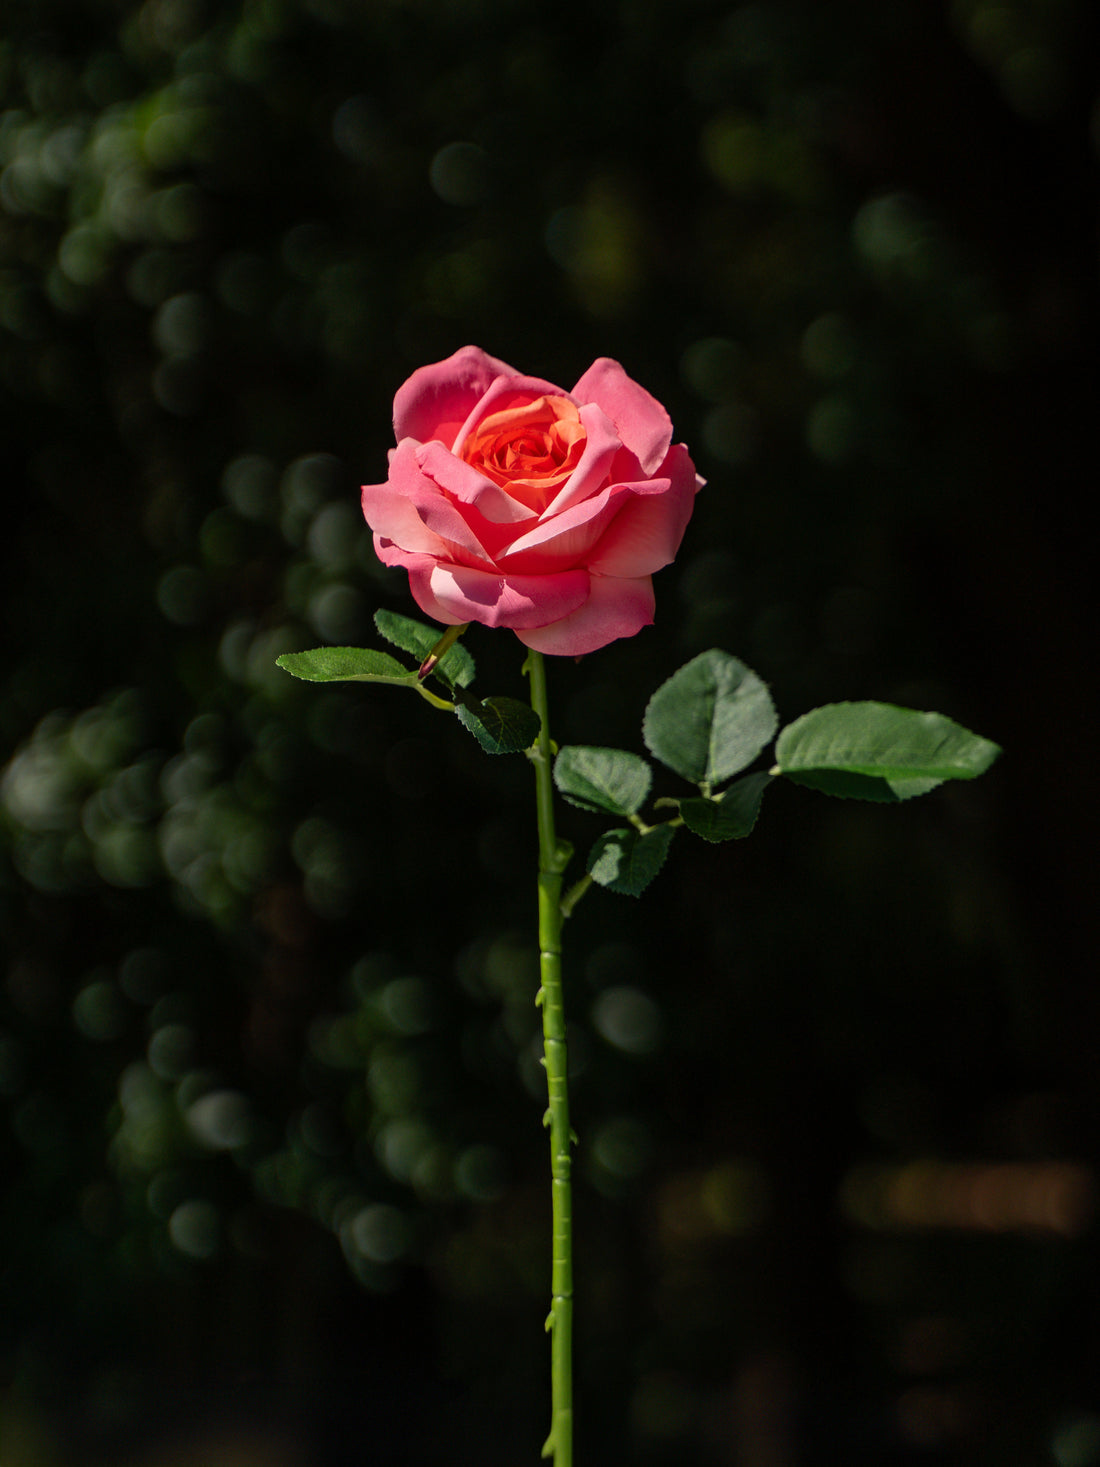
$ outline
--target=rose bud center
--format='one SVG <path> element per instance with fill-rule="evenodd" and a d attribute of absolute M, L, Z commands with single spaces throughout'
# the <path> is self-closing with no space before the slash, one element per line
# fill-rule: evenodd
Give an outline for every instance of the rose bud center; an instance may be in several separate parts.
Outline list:
<path fill-rule="evenodd" d="M 522 399 L 485 417 L 466 438 L 458 450 L 458 456 L 535 512 L 543 511 L 577 468 L 588 439 L 576 405 L 565 397 L 544 395 L 533 399 Z"/>

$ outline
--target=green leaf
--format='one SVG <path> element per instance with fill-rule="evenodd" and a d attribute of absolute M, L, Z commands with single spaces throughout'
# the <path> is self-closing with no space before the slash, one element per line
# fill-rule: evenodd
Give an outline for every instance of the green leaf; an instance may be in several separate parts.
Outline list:
<path fill-rule="evenodd" d="M 750 834 L 758 817 L 764 793 L 773 778 L 769 773 L 762 772 L 748 775 L 733 784 L 718 798 L 690 798 L 679 801 L 680 812 L 686 826 L 694 833 L 711 842 L 742 838 Z"/>
<path fill-rule="evenodd" d="M 583 809 L 626 817 L 636 814 L 648 795 L 652 779 L 652 768 L 643 758 L 627 751 L 586 746 L 564 746 L 554 762 L 553 776 L 558 789 L 569 802 Z"/>
<path fill-rule="evenodd" d="M 405 681 L 415 676 L 415 671 L 405 667 L 387 653 L 375 650 L 344 647 L 324 647 L 303 652 L 283 654 L 276 659 L 277 665 L 296 677 L 315 682 L 356 680 L 363 681 Z"/>
<path fill-rule="evenodd" d="M 527 751 L 538 737 L 541 725 L 540 719 L 530 706 L 515 699 L 503 697 L 482 700 L 468 699 L 456 705 L 456 712 L 463 725 L 474 734 L 483 748 L 492 755 Z"/>
<path fill-rule="evenodd" d="M 999 747 L 940 714 L 916 711 L 874 701 L 825 705 L 801 717 L 783 729 L 776 744 L 776 770 L 799 783 L 836 796 L 895 802 L 927 792 L 947 780 L 971 780 L 987 770 L 1000 753 Z"/>
<path fill-rule="evenodd" d="M 398 648 L 415 656 L 419 665 L 427 658 L 446 630 L 434 627 L 384 609 L 378 609 L 374 615 L 374 622 L 379 634 Z M 455 643 L 445 654 L 433 670 L 449 687 L 467 687 L 472 683 L 475 673 L 474 659 L 462 643 Z"/>
<path fill-rule="evenodd" d="M 599 885 L 621 894 L 639 896 L 659 872 L 665 861 L 675 828 L 667 822 L 641 833 L 633 829 L 617 829 L 606 833 L 592 847 L 586 870 Z"/>
<path fill-rule="evenodd" d="M 928 792 L 945 782 L 941 779 L 889 779 L 842 771 L 812 771 L 787 775 L 795 783 L 840 798 L 852 798 L 884 803 L 898 803 Z"/>
<path fill-rule="evenodd" d="M 661 686 L 649 701 L 643 724 L 643 736 L 648 749 L 673 771 L 701 786 L 719 784 L 748 766 L 774 735 L 779 721 L 768 689 L 758 676 L 729 654 L 712 649 L 694 658 Z"/>

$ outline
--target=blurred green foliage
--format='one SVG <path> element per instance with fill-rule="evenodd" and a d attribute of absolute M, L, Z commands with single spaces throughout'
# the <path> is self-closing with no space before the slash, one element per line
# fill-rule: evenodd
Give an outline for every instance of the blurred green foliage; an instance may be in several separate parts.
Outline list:
<path fill-rule="evenodd" d="M 684 657 L 721 645 L 760 669 L 787 710 L 853 696 L 939 707 L 1009 748 L 995 779 L 893 812 L 778 793 L 750 843 L 674 854 L 648 902 L 590 895 L 567 930 L 578 1130 L 581 1425 L 589 1456 L 634 1463 L 1095 1463 L 1100 1457 L 1086 1183 L 1046 1225 L 911 1226 L 845 1201 L 866 1164 L 1086 1157 L 1095 1146 L 1094 839 L 1055 706 L 1091 713 L 1077 646 L 1090 608 L 1075 489 L 1095 471 L 1096 277 L 1088 204 L 1100 138 L 1089 0 L 914 1 L 690 0 L 534 8 L 514 0 L 8 0 L 0 26 L 0 429 L 5 447 L 0 908 L 6 952 L 1 1010 L 0 1457 L 5 1467 L 434 1462 L 459 1439 L 484 1467 L 534 1458 L 544 1423 L 545 1174 L 532 924 L 533 818 L 524 762 L 486 759 L 458 724 L 395 692 L 296 685 L 274 658 L 319 643 L 371 643 L 373 609 L 411 610 L 403 577 L 376 563 L 356 487 L 384 474 L 392 393 L 413 368 L 470 342 L 565 386 L 608 353 L 663 400 L 708 480 L 678 564 L 659 577 L 657 628 L 552 675 L 560 741 L 632 746 L 646 698 Z M 514 638 L 473 633 L 483 689 L 523 697 Z M 569 811 L 566 832 L 590 842 L 593 817 Z"/>

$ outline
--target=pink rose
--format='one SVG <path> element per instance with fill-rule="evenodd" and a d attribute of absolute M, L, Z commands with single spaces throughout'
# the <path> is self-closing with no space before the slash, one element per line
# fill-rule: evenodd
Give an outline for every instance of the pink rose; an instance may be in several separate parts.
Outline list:
<path fill-rule="evenodd" d="M 672 427 L 667 411 L 610 358 L 597 359 L 570 392 L 518 372 L 472 345 L 413 373 L 395 395 L 394 424 L 397 441 L 385 484 L 363 486 L 361 503 L 381 561 L 408 569 L 412 593 L 421 610 L 441 624 L 479 623 L 512 628 L 523 643 L 545 653 L 577 656 L 634 633 L 653 621 L 652 573 L 675 558 L 701 484 L 685 445 L 671 445 Z"/>

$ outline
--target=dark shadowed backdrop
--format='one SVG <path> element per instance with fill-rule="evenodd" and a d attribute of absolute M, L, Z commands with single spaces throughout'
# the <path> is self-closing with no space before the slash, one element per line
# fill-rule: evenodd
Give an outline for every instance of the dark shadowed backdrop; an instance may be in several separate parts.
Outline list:
<path fill-rule="evenodd" d="M 1087 1467 L 1100 1461 L 1097 1286 L 1096 683 L 1087 503 L 1097 484 L 1097 10 L 1089 1 L 667 0 L 539 6 L 501 0 L 7 0 L 0 23 L 0 432 L 3 449 L 0 879 L 4 964 L 0 1009 L 0 1453 L 3 1467 L 381 1467 L 536 1462 L 547 1419 L 548 1205 L 537 1026 L 531 771 L 521 757 L 488 759 L 455 720 L 398 690 L 302 685 L 275 668 L 278 654 L 323 643 L 375 645 L 374 608 L 413 612 L 404 575 L 379 566 L 358 509 L 358 485 L 384 477 L 393 392 L 412 370 L 469 342 L 564 387 L 609 354 L 664 402 L 708 481 L 676 565 L 658 575 L 655 627 L 550 674 L 558 740 L 637 748 L 645 700 L 688 656 L 719 645 L 762 674 L 787 720 L 819 702 L 868 697 L 943 710 L 1007 749 L 984 779 L 893 809 L 777 788 L 752 839 L 711 849 L 682 838 L 642 903 L 596 891 L 568 924 L 567 1001 L 574 1025 L 580 1460 L 662 1467 Z M 517 640 L 475 627 L 467 637 L 485 690 L 524 697 Z M 584 850 L 603 827 L 570 809 L 564 831 Z"/>

